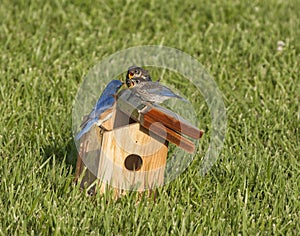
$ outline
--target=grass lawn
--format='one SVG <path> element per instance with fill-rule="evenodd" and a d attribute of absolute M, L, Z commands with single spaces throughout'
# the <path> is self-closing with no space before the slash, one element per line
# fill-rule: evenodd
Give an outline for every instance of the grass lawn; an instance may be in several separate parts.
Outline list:
<path fill-rule="evenodd" d="M 0 235 L 46 234 L 67 235 L 103 234 L 112 235 L 215 235 L 220 234 L 265 235 L 300 234 L 300 77 L 300 2 L 296 0 L 288 1 L 186 1 L 182 3 L 154 1 L 84 1 L 13 1 L 3 0 L 0 5 L 1 24 L 0 29 L 0 114 Z M 137 204 L 135 192 L 114 202 L 109 194 L 90 198 L 73 185 L 76 151 L 72 135 L 72 105 L 79 87 L 88 71 L 105 57 L 122 49 L 134 46 L 160 44 L 182 50 L 197 59 L 212 75 L 224 97 L 227 113 L 227 131 L 225 143 L 219 160 L 204 177 L 198 174 L 204 152 L 199 152 L 189 169 L 176 179 L 159 190 L 156 203 L 144 197 Z M 209 124 L 200 120 L 200 127 L 209 133 Z M 210 137 L 206 135 L 199 143 L 206 148 Z M 278 49 L 278 41 L 283 41 L 285 45 Z"/>

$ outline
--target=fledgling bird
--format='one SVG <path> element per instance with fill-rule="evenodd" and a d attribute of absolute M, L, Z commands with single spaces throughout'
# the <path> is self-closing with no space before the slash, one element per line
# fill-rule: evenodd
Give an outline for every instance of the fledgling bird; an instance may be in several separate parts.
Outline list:
<path fill-rule="evenodd" d="M 158 104 L 163 102 L 168 99 L 172 98 L 176 98 L 184 101 L 187 102 L 187 100 L 176 94 L 170 89 L 159 82 L 148 81 L 143 78 L 136 78 L 130 80 L 130 85 L 128 86 L 131 90 L 132 94 L 137 96 L 141 98 L 144 101 Z"/>
<path fill-rule="evenodd" d="M 127 72 L 126 79 L 126 84 L 129 88 L 131 84 L 130 80 L 131 81 L 133 79 L 138 78 L 142 79 L 146 81 L 152 81 L 151 77 L 148 71 L 143 69 L 143 68 L 136 66 L 132 66 L 130 67 L 129 67 Z"/>
<path fill-rule="evenodd" d="M 111 118 L 113 108 L 116 102 L 116 94 L 123 84 L 121 81 L 117 80 L 112 80 L 105 88 L 97 102 L 95 106 L 88 116 L 85 118 L 80 127 L 81 127 L 81 131 L 76 135 L 75 140 L 77 141 L 95 125 L 99 126 L 104 122 L 110 118 Z"/>

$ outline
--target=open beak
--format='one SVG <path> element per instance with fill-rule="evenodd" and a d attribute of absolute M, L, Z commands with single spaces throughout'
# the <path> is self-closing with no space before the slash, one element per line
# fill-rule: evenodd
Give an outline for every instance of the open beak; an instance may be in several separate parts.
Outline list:
<path fill-rule="evenodd" d="M 135 73 L 132 72 L 128 73 L 129 80 L 130 78 L 131 80 L 134 76 L 134 74 Z"/>
<path fill-rule="evenodd" d="M 132 88 L 134 85 L 135 84 L 131 81 L 128 83 L 127 84 L 128 88 Z"/>
<path fill-rule="evenodd" d="M 127 87 L 130 88 L 134 87 L 134 83 L 131 79 L 127 79 L 125 84 L 126 84 Z"/>

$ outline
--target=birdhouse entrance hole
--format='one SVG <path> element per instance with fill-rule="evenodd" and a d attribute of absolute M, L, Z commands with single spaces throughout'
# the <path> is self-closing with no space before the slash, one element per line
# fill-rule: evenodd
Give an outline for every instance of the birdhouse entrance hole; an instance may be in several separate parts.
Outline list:
<path fill-rule="evenodd" d="M 138 155 L 134 154 L 132 154 L 128 155 L 125 159 L 124 166 L 125 164 L 126 169 L 132 171 L 136 171 L 140 170 L 143 164 L 143 162 L 142 158 Z"/>

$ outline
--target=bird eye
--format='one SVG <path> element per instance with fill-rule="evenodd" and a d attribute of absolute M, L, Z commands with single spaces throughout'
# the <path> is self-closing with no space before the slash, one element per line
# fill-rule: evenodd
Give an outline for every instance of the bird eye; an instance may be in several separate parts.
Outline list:
<path fill-rule="evenodd" d="M 135 70 L 135 74 L 139 74 L 139 70 Z"/>

